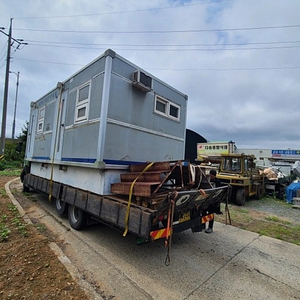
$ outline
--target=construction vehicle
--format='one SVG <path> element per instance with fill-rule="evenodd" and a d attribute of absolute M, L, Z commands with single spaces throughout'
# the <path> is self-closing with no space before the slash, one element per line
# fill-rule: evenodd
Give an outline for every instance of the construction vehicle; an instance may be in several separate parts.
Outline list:
<path fill-rule="evenodd" d="M 105 53 L 63 82 L 59 82 L 53 90 L 31 104 L 25 159 L 28 163 L 21 176 L 25 192 L 32 189 L 46 193 L 54 204 L 58 215 L 68 214 L 68 218 L 71 228 L 78 230 L 83 228 L 90 222 L 98 221 L 123 231 L 123 235 L 130 233 L 146 241 L 162 238 L 170 239 L 172 233 L 190 229 L 194 232 L 198 232 L 205 228 L 205 223 L 214 217 L 213 213 L 219 211 L 221 202 L 226 200 L 228 193 L 228 187 L 212 188 L 205 175 L 199 166 L 194 166 L 184 159 L 186 123 L 186 108 L 187 96 L 108 49 Z"/>
<path fill-rule="evenodd" d="M 229 185 L 231 188 L 231 200 L 242 207 L 245 203 L 246 199 L 253 196 L 259 199 L 263 196 L 264 192 L 264 176 L 262 172 L 255 166 L 255 156 L 253 155 L 237 154 L 232 153 L 228 154 L 221 154 L 221 162 L 219 166 L 219 171 L 217 177 L 221 181 L 222 185 Z"/>

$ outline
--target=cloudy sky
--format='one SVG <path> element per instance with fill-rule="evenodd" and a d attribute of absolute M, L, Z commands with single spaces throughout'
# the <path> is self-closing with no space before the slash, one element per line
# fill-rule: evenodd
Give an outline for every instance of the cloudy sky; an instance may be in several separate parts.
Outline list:
<path fill-rule="evenodd" d="M 125 58 L 184 93 L 188 95 L 187 128 L 197 132 L 210 141 L 234 141 L 238 148 L 291 149 L 300 149 L 300 0 L 177 0 L 154 0 L 150 1 L 132 0 L 57 0 L 48 1 L 27 0 L 9 0 L 0 2 L 0 26 L 5 28 L 0 33 L 0 84 L 1 116 L 3 102 L 8 28 L 12 17 L 12 35 L 14 39 L 21 39 L 29 45 L 19 44 L 15 40 L 12 45 L 10 70 L 15 73 L 10 73 L 7 119 L 7 136 L 11 137 L 13 119 L 17 72 L 21 72 L 16 115 L 16 136 L 20 133 L 21 129 L 29 118 L 29 105 L 55 87 L 58 81 L 63 81 L 85 65 L 110 48 Z"/>

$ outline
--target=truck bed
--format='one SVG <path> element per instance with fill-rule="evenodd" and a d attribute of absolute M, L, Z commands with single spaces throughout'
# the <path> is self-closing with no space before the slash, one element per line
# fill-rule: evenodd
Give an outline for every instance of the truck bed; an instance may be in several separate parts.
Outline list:
<path fill-rule="evenodd" d="M 178 161 L 169 163 L 169 168 L 165 168 L 165 162 L 162 166 L 159 182 L 145 181 L 127 181 L 126 176 L 122 175 L 123 181 L 112 185 L 112 195 L 100 195 L 74 187 L 57 182 L 51 182 L 50 180 L 33 175 L 29 173 L 24 178 L 23 184 L 28 187 L 49 194 L 54 198 L 57 198 L 84 211 L 101 222 L 123 230 L 126 228 L 126 214 L 129 214 L 128 225 L 128 232 L 150 241 L 153 231 L 158 230 L 166 221 L 171 201 L 174 205 L 173 216 L 173 226 L 174 232 L 182 231 L 197 225 L 201 222 L 201 218 L 212 213 L 214 207 L 219 206 L 221 202 L 227 198 L 228 187 L 211 188 L 207 181 L 205 175 L 201 177 L 202 182 L 197 182 L 197 189 L 194 188 L 195 183 L 189 171 L 190 166 L 184 162 Z M 130 176 L 137 171 L 137 166 L 134 166 L 133 171 L 129 171 Z M 142 186 L 148 189 L 145 194 L 140 191 Z M 155 168 L 157 173 L 160 163 L 156 163 Z M 148 176 L 142 176 L 144 180 Z M 145 169 L 143 164 L 140 168 Z"/>

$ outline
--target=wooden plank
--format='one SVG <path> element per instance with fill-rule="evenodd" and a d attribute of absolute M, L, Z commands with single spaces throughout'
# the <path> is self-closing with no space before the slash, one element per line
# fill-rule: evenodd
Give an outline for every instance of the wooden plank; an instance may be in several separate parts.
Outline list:
<path fill-rule="evenodd" d="M 38 188 L 38 177 L 34 176 L 33 179 L 32 185 L 34 188 Z"/>
<path fill-rule="evenodd" d="M 66 190 L 66 192 L 64 196 L 64 201 L 68 203 L 73 205 L 75 200 L 76 194 L 76 189 L 71 187 L 67 187 Z"/>
<path fill-rule="evenodd" d="M 86 208 L 87 212 L 91 213 L 91 214 L 99 217 L 100 215 L 101 208 L 102 202 L 102 197 L 98 195 L 90 194 L 88 194 L 87 201 L 87 203 Z"/>
<path fill-rule="evenodd" d="M 147 213 L 143 211 L 142 213 L 142 217 L 141 222 L 142 223 L 140 229 L 140 235 L 146 239 L 148 239 L 150 238 L 151 224 L 152 219 L 150 214 Z"/>
<path fill-rule="evenodd" d="M 166 172 L 170 171 L 170 162 L 156 162 L 150 167 L 149 171 L 157 171 Z M 148 163 L 144 163 L 146 164 L 130 165 L 129 168 L 130 172 L 141 172 L 150 164 Z"/>
<path fill-rule="evenodd" d="M 59 198 L 60 194 L 60 190 L 61 184 L 56 182 L 53 182 L 52 191 L 52 196 L 56 198 Z"/>
<path fill-rule="evenodd" d="M 133 191 L 133 195 L 136 196 L 150 197 L 152 193 L 152 192 L 155 188 L 157 186 L 161 183 L 159 182 L 146 182 L 148 183 L 142 182 L 137 182 L 134 184 Z M 129 195 L 130 191 L 131 183 L 129 182 L 123 182 L 119 183 L 115 183 L 111 185 L 111 192 L 113 193 L 125 195 Z"/>
<path fill-rule="evenodd" d="M 85 211 L 87 202 L 88 194 L 86 191 L 84 191 L 77 189 L 75 197 L 74 204 L 75 205 L 79 208 Z"/>
<path fill-rule="evenodd" d="M 160 181 L 161 177 L 161 171 L 158 171 L 154 172 L 147 172 L 141 175 L 141 173 L 139 172 L 132 172 L 124 174 L 121 174 L 121 181 L 124 182 L 132 182 L 138 177 L 137 183 L 138 182 L 156 182 Z"/>
<path fill-rule="evenodd" d="M 28 180 L 28 185 L 32 186 L 33 187 L 34 187 L 34 183 L 35 177 L 30 174 L 26 175 L 29 177 Z"/>
<path fill-rule="evenodd" d="M 37 188 L 38 190 L 42 191 L 42 189 L 43 179 L 39 177 L 38 179 L 37 177 Z"/>
<path fill-rule="evenodd" d="M 117 224 L 119 212 L 119 209 L 120 203 L 103 198 L 102 201 L 102 205 L 100 214 L 100 218 L 107 222 L 114 224 Z"/>
<path fill-rule="evenodd" d="M 130 207 L 129 221 L 128 226 L 129 224 L 129 232 L 133 233 L 146 239 L 150 239 L 149 238 L 151 227 L 151 214 L 145 211 L 136 208 Z M 120 227 L 125 229 L 125 218 L 127 210 L 127 206 L 121 206 L 120 208 L 118 224 Z"/>
<path fill-rule="evenodd" d="M 42 187 L 42 191 L 46 193 L 48 193 L 49 189 L 48 180 L 43 180 Z"/>

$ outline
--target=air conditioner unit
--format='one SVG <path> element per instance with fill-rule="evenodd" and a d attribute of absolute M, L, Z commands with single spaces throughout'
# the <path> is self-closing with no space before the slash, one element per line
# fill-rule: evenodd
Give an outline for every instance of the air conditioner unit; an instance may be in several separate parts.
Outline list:
<path fill-rule="evenodd" d="M 134 72 L 132 76 L 132 85 L 138 88 L 144 92 L 149 92 L 152 88 L 152 78 L 139 70 L 138 70 Z"/>

